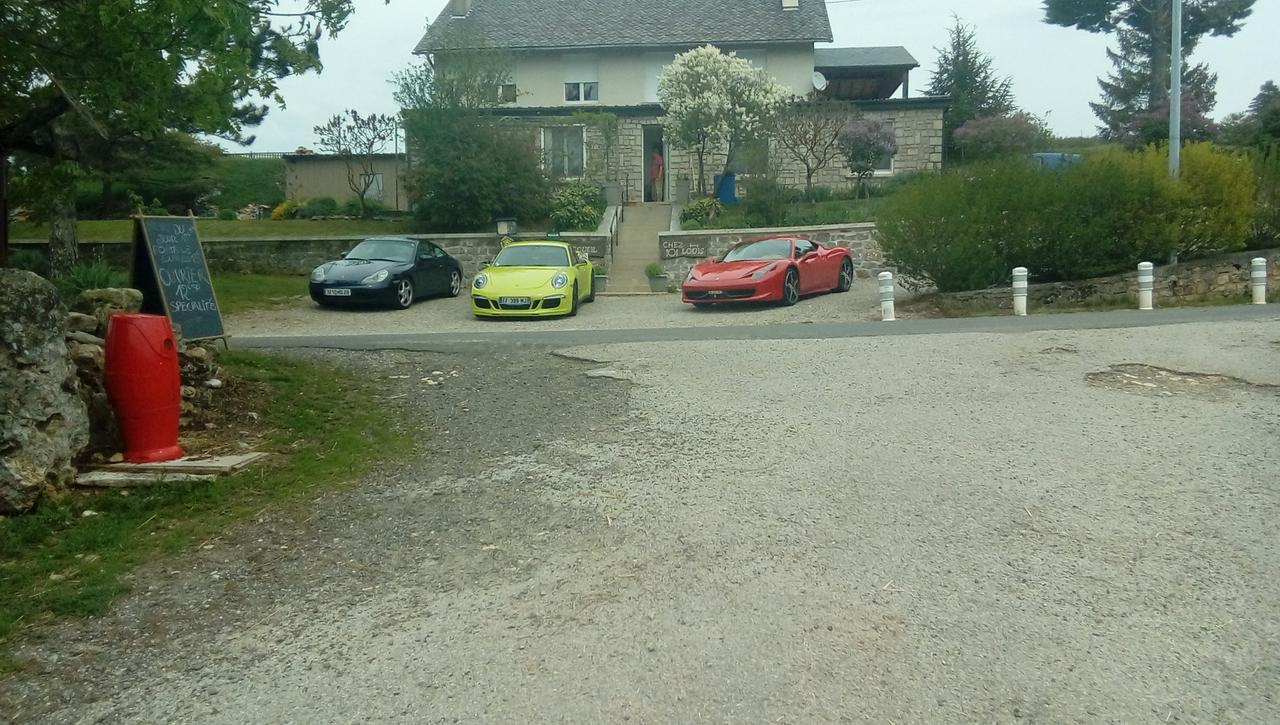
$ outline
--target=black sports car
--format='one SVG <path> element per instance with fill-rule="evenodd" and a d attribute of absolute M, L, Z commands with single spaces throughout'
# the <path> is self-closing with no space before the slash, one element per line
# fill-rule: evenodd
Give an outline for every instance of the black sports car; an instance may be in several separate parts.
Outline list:
<path fill-rule="evenodd" d="M 431 295 L 457 296 L 463 288 L 461 264 L 434 243 L 395 237 L 377 237 L 364 240 L 339 260 L 322 264 L 313 271 L 310 278 L 310 297 L 321 306 L 341 304 L 388 304 L 400 309 L 408 309 L 416 299 Z"/>

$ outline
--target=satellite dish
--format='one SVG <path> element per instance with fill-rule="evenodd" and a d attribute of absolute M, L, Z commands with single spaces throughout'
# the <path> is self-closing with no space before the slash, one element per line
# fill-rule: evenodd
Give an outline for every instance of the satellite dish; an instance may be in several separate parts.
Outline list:
<path fill-rule="evenodd" d="M 819 71 L 814 71 L 812 75 L 812 86 L 818 91 L 823 91 L 828 87 L 829 82 L 825 75 Z"/>

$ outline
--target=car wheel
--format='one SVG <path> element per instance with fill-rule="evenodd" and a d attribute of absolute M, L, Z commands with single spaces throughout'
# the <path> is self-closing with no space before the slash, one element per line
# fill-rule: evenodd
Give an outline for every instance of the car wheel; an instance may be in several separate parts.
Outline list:
<path fill-rule="evenodd" d="M 572 317 L 578 314 L 579 301 L 578 297 L 579 291 L 576 281 L 572 289 L 570 310 L 567 316 Z"/>
<path fill-rule="evenodd" d="M 463 285 L 461 272 L 455 269 L 451 271 L 450 281 L 446 292 L 449 297 L 457 297 L 461 292 Z"/>
<path fill-rule="evenodd" d="M 837 285 L 833 291 L 842 293 L 849 291 L 853 283 L 854 273 L 851 259 L 845 258 L 841 264 L 838 276 Z"/>
<path fill-rule="evenodd" d="M 400 279 L 393 282 L 394 299 L 394 303 L 397 308 L 402 310 L 407 309 L 413 304 L 415 297 L 415 291 L 411 280 L 405 279 Z"/>
<path fill-rule="evenodd" d="M 790 268 L 786 273 L 783 283 L 782 296 L 782 304 L 786 306 L 796 305 L 800 298 L 800 281 L 798 271 L 794 268 Z"/>

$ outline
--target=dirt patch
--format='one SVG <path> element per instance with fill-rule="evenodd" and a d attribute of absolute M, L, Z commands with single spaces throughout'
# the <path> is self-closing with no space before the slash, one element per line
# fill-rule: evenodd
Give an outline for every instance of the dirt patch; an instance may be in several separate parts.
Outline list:
<path fill-rule="evenodd" d="M 1249 394 L 1280 395 L 1280 386 L 1256 383 L 1230 376 L 1206 373 L 1178 371 L 1144 364 L 1112 365 L 1108 370 L 1091 373 L 1086 376 L 1089 384 L 1123 392 L 1162 397 L 1182 395 L 1213 401 L 1223 400 L 1239 394 Z"/>

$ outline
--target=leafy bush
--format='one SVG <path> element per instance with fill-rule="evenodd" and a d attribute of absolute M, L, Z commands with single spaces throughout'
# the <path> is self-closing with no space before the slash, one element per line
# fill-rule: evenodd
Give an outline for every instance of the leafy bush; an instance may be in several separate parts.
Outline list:
<path fill-rule="evenodd" d="M 785 187 L 772 178 L 766 176 L 749 178 L 743 182 L 744 193 L 740 205 L 744 216 L 749 226 L 775 226 L 785 223 L 790 204 L 799 200 L 801 194 Z"/>
<path fill-rule="evenodd" d="M 858 190 L 862 191 L 865 186 L 865 180 L 872 175 L 877 167 L 893 157 L 897 150 L 896 139 L 894 129 L 885 127 L 880 121 L 872 119 L 861 119 L 851 123 L 842 131 L 838 140 L 842 155 L 850 170 L 858 178 Z"/>
<path fill-rule="evenodd" d="M 236 211 L 232 209 L 223 209 L 218 212 L 217 217 L 219 220 L 226 221 L 233 221 L 237 219 Z"/>
<path fill-rule="evenodd" d="M 1245 155 L 1225 150 L 1208 143 L 1195 143 L 1184 147 L 1177 214 L 1180 231 L 1179 253 L 1188 257 L 1206 256 L 1216 253 L 1241 250 L 1246 246 L 1256 217 L 1254 168 Z"/>
<path fill-rule="evenodd" d="M 331 197 L 319 197 L 305 201 L 297 212 L 297 217 L 303 219 L 332 216 L 337 214 L 339 207 L 338 202 Z"/>
<path fill-rule="evenodd" d="M 287 199 L 276 206 L 273 210 L 271 216 L 272 220 L 278 221 L 297 218 L 301 205 L 297 200 Z"/>
<path fill-rule="evenodd" d="M 379 214 L 384 213 L 387 209 L 386 205 L 381 201 L 376 199 L 366 198 L 363 218 L 370 218 Z M 354 197 L 344 202 L 341 206 L 340 211 L 343 216 L 361 217 L 361 209 L 359 199 Z"/>
<path fill-rule="evenodd" d="M 717 218 L 724 209 L 721 203 L 716 197 L 702 197 L 689 202 L 683 209 L 681 215 L 681 222 L 686 223 L 705 224 Z"/>
<path fill-rule="evenodd" d="M 661 264 L 656 262 L 652 262 L 647 265 L 645 269 L 646 277 L 653 279 L 654 278 L 660 278 L 666 275 L 665 270 Z"/>
<path fill-rule="evenodd" d="M 1280 241 L 1280 142 L 1252 152 L 1256 183 L 1256 195 L 1255 210 L 1251 233 L 1250 247 L 1254 249 L 1261 249 L 1273 246 Z"/>
<path fill-rule="evenodd" d="M 561 185 L 553 194 L 552 203 L 551 218 L 557 229 L 576 231 L 594 231 L 601 222 L 606 205 L 606 201 L 599 187 L 585 182 L 574 182 Z"/>
<path fill-rule="evenodd" d="M 9 264 L 12 268 L 28 271 L 47 278 L 50 272 L 47 255 L 39 251 L 27 249 L 15 249 L 10 251 Z"/>
<path fill-rule="evenodd" d="M 124 287 L 127 283 L 127 279 L 124 273 L 101 262 L 96 262 L 87 264 L 79 264 L 73 267 L 55 281 L 63 300 L 69 300 L 85 290 Z"/>
<path fill-rule="evenodd" d="M 1006 116 L 991 116 L 969 120 L 954 132 L 954 142 L 966 161 L 975 161 L 1029 153 L 1048 140 L 1050 136 L 1042 121 L 1029 113 L 1022 112 Z"/>

